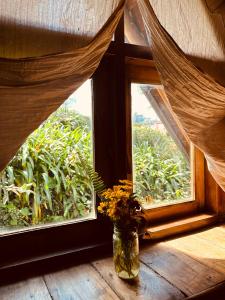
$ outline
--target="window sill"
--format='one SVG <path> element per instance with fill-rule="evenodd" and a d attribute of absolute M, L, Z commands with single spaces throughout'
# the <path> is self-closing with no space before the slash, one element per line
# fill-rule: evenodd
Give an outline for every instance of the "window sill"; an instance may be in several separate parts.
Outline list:
<path fill-rule="evenodd" d="M 204 213 L 206 214 L 201 214 L 193 215 L 188 217 L 175 220 L 164 223 L 156 223 L 150 226 L 147 230 L 143 238 L 145 239 L 156 240 L 162 239 L 174 235 L 178 235 L 178 234 L 190 232 L 194 230 L 203 228 L 211 225 L 216 223 L 219 219 L 218 215 L 214 214 L 208 214 Z"/>
<path fill-rule="evenodd" d="M 49 262 L 49 263 L 60 260 L 61 258 L 64 262 L 71 257 L 75 257 L 86 253 L 97 253 L 101 252 L 103 255 L 107 251 L 112 248 L 111 241 L 110 230 L 107 235 L 107 239 L 86 245 L 78 247 L 74 246 L 66 249 L 62 249 L 58 251 L 52 251 L 51 253 L 41 254 L 34 256 L 12 261 L 5 264 L 0 265 L 0 272 L 4 270 L 11 269 L 14 267 L 18 267 L 27 266 L 35 264 L 41 264 L 42 261 L 44 265 Z M 157 240 L 169 237 L 169 236 L 176 235 L 189 232 L 209 226 L 214 224 L 219 221 L 218 215 L 212 214 L 200 214 L 189 217 L 183 218 L 172 221 L 164 223 L 152 224 L 147 230 L 143 238 L 146 240 Z M 94 235 L 96 237 L 96 231 Z"/>

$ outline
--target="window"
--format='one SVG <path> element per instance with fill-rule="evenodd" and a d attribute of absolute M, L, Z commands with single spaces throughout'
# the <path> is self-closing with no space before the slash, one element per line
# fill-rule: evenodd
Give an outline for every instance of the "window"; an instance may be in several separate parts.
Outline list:
<path fill-rule="evenodd" d="M 88 80 L 74 93 L 70 96 L 60 108 L 55 112 L 37 129 L 31 134 L 1 175 L 0 184 L 1 203 L 0 206 L 0 221 L 1 233 L 7 232 L 11 230 L 24 229 L 36 225 L 58 224 L 60 222 L 65 222 L 95 218 L 94 198 L 94 194 L 90 180 L 87 173 L 80 160 L 81 155 L 87 165 L 93 165 L 92 111 L 92 97 L 91 80 Z"/>
<path fill-rule="evenodd" d="M 144 24 L 141 13 L 139 9 L 138 4 L 136 1 L 127 1 L 125 6 L 125 10 L 124 15 L 125 13 L 124 31 L 125 37 L 125 42 L 131 44 L 135 45 L 148 46 L 150 45 L 149 42 L 147 33 Z"/>
<path fill-rule="evenodd" d="M 142 199 L 146 210 L 146 217 L 150 223 L 165 222 L 169 219 L 182 217 L 197 213 L 201 211 L 205 208 L 205 182 L 204 159 L 202 153 L 191 144 L 189 142 L 183 130 L 175 116 L 167 104 L 168 100 L 164 91 L 161 86 L 160 78 L 154 65 L 154 62 L 145 58 L 126 58 L 126 80 L 127 84 L 126 91 L 127 138 L 128 170 L 129 178 L 133 178 L 135 185 L 135 190 Z M 156 150 L 157 146 L 161 151 L 161 154 L 169 155 L 168 146 L 174 148 L 174 155 L 170 156 L 165 159 L 160 158 Z M 153 144 L 149 137 L 150 131 L 156 138 Z M 156 160 L 160 167 L 152 171 L 151 168 L 156 165 Z M 165 145 L 162 149 L 158 144 L 164 140 Z M 175 155 L 178 159 L 178 163 L 174 163 Z M 157 185 L 151 185 L 151 180 L 155 181 Z M 141 155 L 137 155 L 138 151 L 142 151 Z M 152 158 L 155 163 L 150 163 Z M 157 139 L 159 135 L 162 139 Z M 153 156 L 158 159 L 154 160 Z M 146 151 L 145 147 L 150 151 Z"/>
<path fill-rule="evenodd" d="M 193 200 L 192 193 L 191 175 L 190 164 L 190 148 L 189 141 L 180 129 L 169 109 L 167 108 L 165 98 L 162 97 L 163 90 L 160 86 L 145 84 L 138 84 L 132 83 L 131 87 L 132 105 L 132 127 L 133 137 L 132 141 L 133 165 L 133 178 L 135 185 L 135 190 L 137 194 L 142 200 L 146 208 L 162 205 L 166 205 L 181 202 Z"/>
<path fill-rule="evenodd" d="M 97 171 L 109 187 L 115 184 L 122 178 L 133 178 L 143 197 L 150 201 L 145 203 L 146 208 L 146 216 L 150 223 L 167 221 L 172 217 L 188 216 L 205 210 L 206 204 L 210 211 L 218 211 L 218 188 L 205 168 L 204 157 L 199 150 L 190 145 L 183 133 L 179 131 L 176 123 L 164 123 L 168 118 L 163 118 L 164 106 L 157 107 L 156 104 L 161 105 L 165 95 L 160 87 L 160 80 L 159 75 L 151 58 L 151 52 L 149 48 L 130 44 L 125 44 L 119 37 L 123 36 L 123 26 L 119 26 L 115 39 L 111 44 L 94 74 L 91 81 L 87 81 L 62 107 L 65 118 L 60 128 L 65 129 L 63 126 L 72 119 L 72 127 L 75 127 L 74 138 L 71 142 L 71 148 L 67 149 L 68 157 L 73 158 L 74 143 L 75 150 L 82 146 L 86 161 L 90 164 L 94 164 Z M 65 210 L 54 219 L 41 223 L 35 221 L 33 226 L 22 226 L 22 230 L 18 230 L 18 224 L 13 223 L 9 226 L 1 226 L 0 233 L 4 233 L 1 237 L 1 249 L 0 264 L 4 266 L 27 260 L 40 259 L 77 251 L 103 245 L 111 240 L 110 224 L 95 216 L 94 198 L 84 171 L 81 168 L 79 172 L 73 171 L 77 189 L 70 191 L 71 195 L 76 193 L 76 198 L 72 196 L 69 201 L 78 204 L 73 200 L 80 199 L 81 205 L 74 211 L 69 208 L 64 217 Z M 176 155 L 180 158 L 175 166 L 175 170 L 181 168 L 186 175 L 177 177 L 185 182 L 185 186 L 178 186 L 171 195 L 170 185 L 163 194 L 156 193 L 148 198 L 151 187 L 141 189 L 142 176 L 149 180 L 149 173 L 138 171 L 137 157 L 138 145 L 140 137 L 137 130 L 151 131 L 153 129 L 167 141 L 177 151 Z M 144 115 L 146 109 L 153 113 L 154 119 L 150 120 L 152 116 Z M 82 125 L 80 129 L 76 131 L 77 118 Z M 152 95 L 151 107 L 147 96 L 150 91 Z M 54 174 L 52 170 L 48 187 L 51 191 L 51 178 Z M 163 166 L 167 166 L 166 160 L 159 159 Z M 6 173 L 1 182 L 8 183 Z M 92 126 L 92 97 L 93 99 L 93 129 Z M 208 184 L 208 190 L 205 196 L 205 183 Z M 70 130 L 67 131 L 66 139 L 71 134 Z M 56 143 L 60 145 L 61 139 L 57 138 Z M 61 114 L 57 111 L 51 118 Z M 48 206 L 48 195 L 44 195 Z M 149 152 L 143 152 L 148 159 Z M 45 183 L 45 175 L 40 178 Z M 82 187 L 78 179 L 82 178 Z M 46 124 L 52 125 L 50 121 L 46 121 Z M 74 110 L 78 116 L 74 118 Z M 64 182 L 61 186 L 64 190 Z M 26 208 L 23 214 L 27 213 Z M 132 140 L 132 130 L 134 135 Z"/>

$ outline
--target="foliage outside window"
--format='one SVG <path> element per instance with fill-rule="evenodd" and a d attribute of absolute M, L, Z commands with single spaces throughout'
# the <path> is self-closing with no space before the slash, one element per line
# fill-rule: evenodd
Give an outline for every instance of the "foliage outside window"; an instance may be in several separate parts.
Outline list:
<path fill-rule="evenodd" d="M 77 154 L 77 150 L 81 150 L 87 164 L 93 165 L 91 110 L 92 106 L 91 101 L 91 88 L 90 81 L 88 81 L 76 92 L 54 113 L 36 130 L 31 134 L 7 167 L 2 173 L 0 179 L 0 225 L 2 228 L 27 226 L 90 217 L 94 212 L 94 197 L 92 185 L 88 175 L 82 167 Z"/>
<path fill-rule="evenodd" d="M 7 167 L 1 174 L 0 181 L 0 225 L 3 231 L 12 228 L 41 224 L 93 217 L 95 213 L 94 204 L 94 194 L 91 180 L 81 163 L 77 152 L 81 151 L 87 165 L 93 165 L 91 107 L 91 86 L 89 80 L 81 89 L 71 97 L 36 130 L 27 140 Z M 147 204 L 157 204 L 172 203 L 181 199 L 189 199 L 191 194 L 190 179 L 190 169 L 189 162 L 182 153 L 164 127 L 146 99 L 141 92 L 141 85 L 132 85 L 133 119 L 133 145 L 134 179 L 137 195 Z M 135 107 L 140 109 L 136 112 Z"/>
<path fill-rule="evenodd" d="M 134 180 L 137 195 L 141 198 L 146 205 L 158 205 L 170 203 L 174 203 L 181 200 L 190 200 L 191 194 L 191 178 L 190 165 L 189 161 L 178 147 L 161 121 L 143 92 L 142 87 L 146 87 L 146 85 L 136 84 L 132 84 L 132 104 L 133 138 L 133 151 L 134 173 Z M 148 84 L 147 87 L 152 88 Z"/>

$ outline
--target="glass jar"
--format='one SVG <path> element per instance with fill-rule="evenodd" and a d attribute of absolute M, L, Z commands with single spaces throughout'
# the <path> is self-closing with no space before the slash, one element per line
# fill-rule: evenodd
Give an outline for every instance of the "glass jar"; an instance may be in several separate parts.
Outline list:
<path fill-rule="evenodd" d="M 114 226 L 113 243 L 113 258 L 116 272 L 119 277 L 123 279 L 133 279 L 138 275 L 140 266 L 139 261 L 139 244 L 137 231 L 136 229 L 130 230 L 125 230 Z"/>

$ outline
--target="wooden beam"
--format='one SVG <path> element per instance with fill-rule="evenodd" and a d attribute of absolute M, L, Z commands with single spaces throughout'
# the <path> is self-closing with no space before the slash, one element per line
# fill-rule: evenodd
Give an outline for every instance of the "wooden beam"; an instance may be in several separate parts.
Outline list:
<path fill-rule="evenodd" d="M 124 53 L 126 57 L 136 58 L 141 59 L 152 60 L 152 55 L 151 50 L 149 47 L 136 45 L 128 44 L 125 43 L 124 46 Z M 111 41 L 111 42 L 107 51 L 105 55 L 116 55 L 117 51 L 118 44 L 114 41 Z"/>
<path fill-rule="evenodd" d="M 124 33 L 124 14 L 123 14 L 119 22 L 115 31 L 114 38 L 115 43 L 118 44 L 124 44 L 124 38 L 125 40 Z"/>
<path fill-rule="evenodd" d="M 127 57 L 126 60 L 126 70 L 127 76 L 130 81 L 131 82 L 140 83 L 153 84 L 160 85 L 161 83 L 159 74 L 155 67 L 153 60 L 141 59 Z"/>

